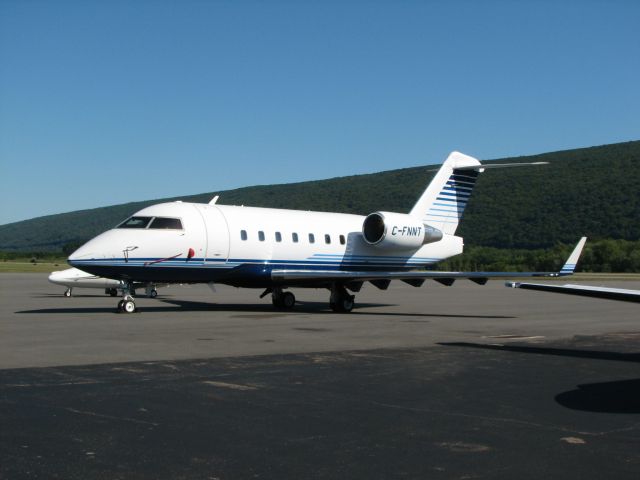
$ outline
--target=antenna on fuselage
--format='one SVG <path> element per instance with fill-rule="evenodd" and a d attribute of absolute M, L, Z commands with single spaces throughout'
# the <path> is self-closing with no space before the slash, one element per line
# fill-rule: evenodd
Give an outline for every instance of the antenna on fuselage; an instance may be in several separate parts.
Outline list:
<path fill-rule="evenodd" d="M 219 195 L 214 196 L 209 202 L 209 205 L 215 205 L 219 198 Z"/>

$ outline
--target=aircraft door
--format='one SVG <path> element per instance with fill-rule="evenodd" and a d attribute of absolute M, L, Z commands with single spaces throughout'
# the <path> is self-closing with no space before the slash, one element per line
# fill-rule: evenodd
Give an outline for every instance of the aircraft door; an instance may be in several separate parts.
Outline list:
<path fill-rule="evenodd" d="M 229 253 L 229 231 L 226 220 L 224 216 L 217 207 L 211 205 L 203 206 L 202 212 L 205 222 L 207 237 L 207 242 L 206 263 L 218 263 L 227 262 Z"/>

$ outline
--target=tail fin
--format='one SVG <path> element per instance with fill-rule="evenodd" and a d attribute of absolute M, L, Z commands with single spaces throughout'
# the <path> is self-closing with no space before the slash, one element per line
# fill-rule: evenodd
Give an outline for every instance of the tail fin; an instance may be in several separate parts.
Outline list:
<path fill-rule="evenodd" d="M 458 152 L 452 152 L 442 165 L 420 198 L 411 210 L 410 215 L 420 218 L 424 223 L 434 227 L 447 234 L 454 234 L 460 221 L 482 167 L 481 163 L 476 159 Z"/>

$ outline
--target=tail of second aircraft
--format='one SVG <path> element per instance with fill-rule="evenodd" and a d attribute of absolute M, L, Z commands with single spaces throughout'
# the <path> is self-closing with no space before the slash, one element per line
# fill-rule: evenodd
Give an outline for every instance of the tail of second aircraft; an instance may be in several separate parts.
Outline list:
<path fill-rule="evenodd" d="M 454 235 L 470 197 L 482 167 L 481 163 L 476 159 L 458 152 L 452 152 L 445 161 L 410 212 L 412 216 L 419 218 L 426 224 L 436 228 L 447 234 Z"/>

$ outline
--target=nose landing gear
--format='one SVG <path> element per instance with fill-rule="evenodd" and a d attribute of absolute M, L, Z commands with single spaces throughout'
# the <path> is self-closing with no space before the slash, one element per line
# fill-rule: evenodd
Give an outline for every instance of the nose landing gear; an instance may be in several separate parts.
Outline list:
<path fill-rule="evenodd" d="M 118 303 L 117 309 L 118 313 L 134 313 L 137 309 L 134 299 L 130 292 L 133 292 L 132 286 L 130 283 L 126 283 L 123 289 L 123 297 Z"/>
<path fill-rule="evenodd" d="M 118 304 L 118 312 L 121 313 L 133 313 L 136 311 L 136 307 L 135 303 L 133 299 L 127 300 L 122 299 Z"/>

